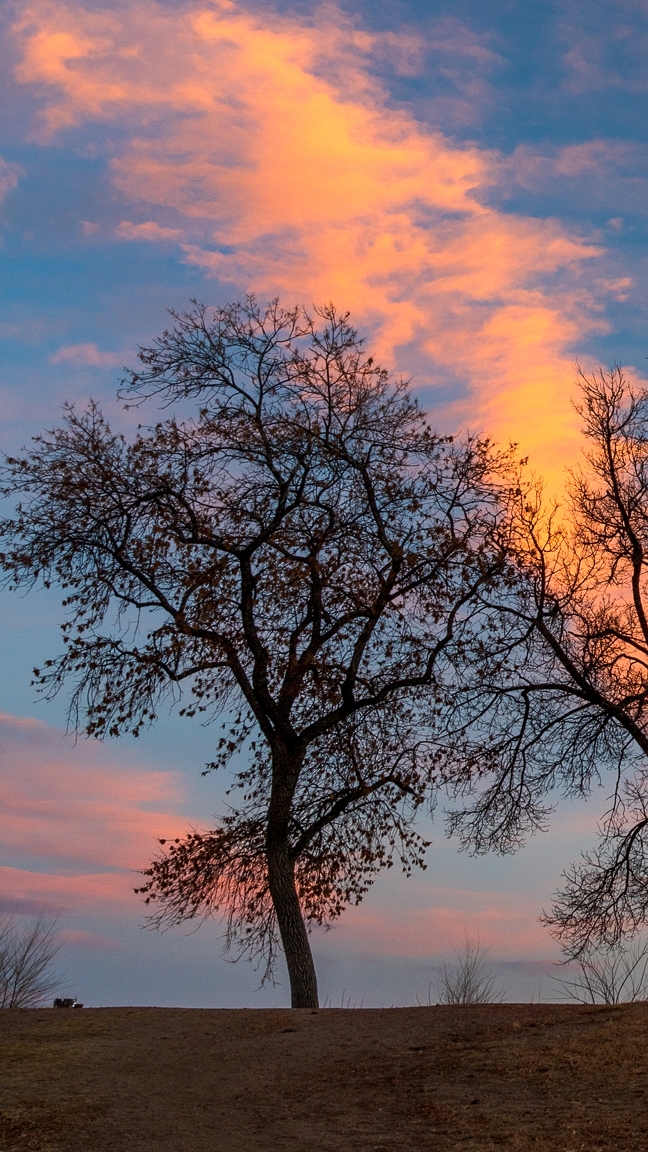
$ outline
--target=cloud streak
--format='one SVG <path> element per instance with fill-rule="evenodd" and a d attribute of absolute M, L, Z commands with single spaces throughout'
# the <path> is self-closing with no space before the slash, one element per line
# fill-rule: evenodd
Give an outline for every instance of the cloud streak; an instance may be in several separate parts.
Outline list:
<path fill-rule="evenodd" d="M 397 904 L 384 907 L 372 907 L 369 902 L 349 911 L 336 928 L 341 946 L 351 944 L 365 953 L 424 959 L 460 947 L 465 934 L 476 936 L 488 947 L 495 946 L 498 954 L 508 956 L 531 954 L 546 955 L 555 953 L 555 945 L 538 921 L 537 913 L 530 905 L 527 897 L 473 890 L 425 888 L 424 906 L 406 907 Z"/>
<path fill-rule="evenodd" d="M 148 221 L 137 224 L 127 221 L 121 221 L 116 230 L 116 234 L 120 239 L 129 240 L 137 240 L 149 242 L 175 241 L 184 239 L 182 229 L 165 228 L 153 221 Z"/>
<path fill-rule="evenodd" d="M 108 750 L 92 742 L 71 747 L 58 731 L 37 720 L 0 714 L 0 752 L 3 758 L 0 779 L 0 839 L 3 859 L 0 868 L 0 901 L 3 906 L 28 910 L 40 905 L 50 910 L 80 903 L 89 909 L 133 905 L 133 870 L 147 865 L 155 849 L 156 837 L 182 834 L 187 822 L 173 812 L 180 798 L 179 781 L 172 773 L 121 767 L 112 762 Z"/>
<path fill-rule="evenodd" d="M 77 344 L 63 346 L 49 357 L 49 364 L 69 363 L 73 367 L 87 367 L 111 368 L 123 365 L 124 357 L 123 353 L 101 352 L 95 343 L 86 342 Z"/>

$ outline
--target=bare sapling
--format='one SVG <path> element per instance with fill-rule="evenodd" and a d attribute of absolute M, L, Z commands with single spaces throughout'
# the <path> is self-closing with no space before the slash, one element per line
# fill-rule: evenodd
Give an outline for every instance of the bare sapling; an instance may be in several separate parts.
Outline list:
<path fill-rule="evenodd" d="M 456 959 L 451 964 L 443 963 L 438 982 L 438 997 L 441 1004 L 462 1006 L 482 1004 L 501 1003 L 506 995 L 504 989 L 498 986 L 495 974 L 489 971 L 487 959 L 490 949 L 481 944 L 479 938 L 473 939 L 466 936 L 462 949 L 454 949 Z"/>
<path fill-rule="evenodd" d="M 32 1008 L 40 1006 L 49 999 L 60 983 L 60 979 L 53 970 L 53 962 L 64 942 L 56 939 L 57 919 L 47 919 L 42 913 L 30 923 L 18 918 L 13 913 L 0 917 L 0 1008 Z"/>
<path fill-rule="evenodd" d="M 632 946 L 621 941 L 614 945 L 588 949 L 581 952 L 576 959 L 569 961 L 572 978 L 554 977 L 567 997 L 581 1003 L 614 1005 L 622 1003 L 631 1003 L 648 999 L 648 941 L 637 941 Z"/>

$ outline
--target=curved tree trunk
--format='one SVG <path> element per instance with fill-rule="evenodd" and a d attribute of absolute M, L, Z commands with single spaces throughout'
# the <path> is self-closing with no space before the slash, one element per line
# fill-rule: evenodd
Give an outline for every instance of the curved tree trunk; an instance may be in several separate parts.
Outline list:
<path fill-rule="evenodd" d="M 287 763 L 284 756 L 275 757 L 272 792 L 268 813 L 266 846 L 269 884 L 290 979 L 292 1008 L 319 1008 L 317 981 L 313 958 L 296 888 L 294 862 L 290 857 L 288 830 L 291 805 L 300 765 Z"/>
<path fill-rule="evenodd" d="M 310 945 L 295 886 L 294 866 L 288 855 L 287 844 L 284 850 L 276 844 L 268 853 L 269 885 L 275 909 L 290 980 L 291 994 L 291 1008 L 318 1008 L 319 1004 L 316 973 Z"/>

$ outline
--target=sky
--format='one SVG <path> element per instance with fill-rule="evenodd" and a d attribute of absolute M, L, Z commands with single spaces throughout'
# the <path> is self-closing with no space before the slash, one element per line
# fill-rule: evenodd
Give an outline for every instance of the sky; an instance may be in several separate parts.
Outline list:
<path fill-rule="evenodd" d="M 63 401 L 99 400 L 112 420 L 128 432 L 133 420 L 114 399 L 121 371 L 191 298 L 217 305 L 254 291 L 260 299 L 348 308 L 372 351 L 389 369 L 407 374 L 440 432 L 482 431 L 519 448 L 556 494 L 580 450 L 573 367 L 622 364 L 631 380 L 646 380 L 648 347 L 648 3 L 644 0 L 536 0 L 451 0 L 314 3 L 40 2 L 4 2 L 0 54 L 0 448 L 11 452 L 57 421 Z M 30 669 L 59 648 L 60 598 L 41 589 L 25 597 L 0 594 L 0 909 L 60 914 L 62 987 L 88 1004 L 262 1005 L 287 1003 L 286 981 L 259 991 L 257 972 L 221 958 L 218 924 L 160 934 L 144 928 L 144 909 L 132 891 L 160 836 L 180 835 L 189 825 L 208 827 L 222 803 L 227 780 L 200 776 L 214 741 L 211 731 L 169 714 L 140 739 L 97 744 L 65 734 L 66 700 L 39 701 L 30 685 Z M 397 1004 L 435 999 L 435 968 L 468 935 L 480 934 L 510 998 L 551 997 L 556 945 L 538 920 L 565 867 L 594 840 L 606 789 L 583 805 L 561 803 L 550 829 L 515 857 L 470 859 L 434 824 L 428 869 L 410 881 L 390 874 L 331 931 L 313 936 L 323 998 L 330 1003 Z"/>

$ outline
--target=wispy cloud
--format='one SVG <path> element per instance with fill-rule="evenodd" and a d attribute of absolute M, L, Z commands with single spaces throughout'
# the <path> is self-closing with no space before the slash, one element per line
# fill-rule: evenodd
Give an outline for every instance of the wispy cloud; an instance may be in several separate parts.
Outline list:
<path fill-rule="evenodd" d="M 412 899 L 379 907 L 374 901 L 348 911 L 336 928 L 341 946 L 353 941 L 353 946 L 369 954 L 425 958 L 443 953 L 450 953 L 453 948 L 461 946 L 466 934 L 476 937 L 487 947 L 495 945 L 499 955 L 552 954 L 555 950 L 552 940 L 538 921 L 537 913 L 528 897 L 488 891 L 436 888 L 410 882 L 420 892 L 421 906 L 412 906 Z"/>
<path fill-rule="evenodd" d="M 17 164 L 8 162 L 4 158 L 0 156 L 0 203 L 10 191 L 17 187 L 20 177 L 23 173 L 23 169 Z"/>
<path fill-rule="evenodd" d="M 93 871 L 73 874 L 5 865 L 0 865 L 0 909 L 7 912 L 15 911 L 20 914 L 33 915 L 42 911 L 49 916 L 56 916 L 61 912 L 66 923 L 70 913 L 92 917 L 97 915 L 102 921 L 110 916 L 118 917 L 136 906 L 136 898 L 133 893 L 134 881 L 133 875 L 122 872 L 113 873 Z"/>
<path fill-rule="evenodd" d="M 176 241 L 184 239 L 184 231 L 161 226 L 152 220 L 136 224 L 123 220 L 116 229 L 116 234 L 120 239 L 151 242 Z"/>
<path fill-rule="evenodd" d="M 73 748 L 60 732 L 39 721 L 5 715 L 0 717 L 0 744 L 3 768 L 0 777 L 0 911 L 29 916 L 42 912 L 53 917 L 60 914 L 66 957 L 71 949 L 118 952 L 123 932 L 142 920 L 143 907 L 132 891 L 138 880 L 135 869 L 146 867 L 155 851 L 157 836 L 177 835 L 185 831 L 185 820 L 174 812 L 180 797 L 180 780 L 174 774 L 115 764 L 108 748 L 88 742 Z"/>
<path fill-rule="evenodd" d="M 41 906 L 51 911 L 80 901 L 89 908 L 106 901 L 113 906 L 133 904 L 133 869 L 146 866 L 154 852 L 156 837 L 176 835 L 185 830 L 185 819 L 174 813 L 181 796 L 179 777 L 171 773 L 117 765 L 107 748 L 89 741 L 72 747 L 62 733 L 35 719 L 0 714 L 0 747 L 2 751 L 2 773 L 0 777 L 0 840 L 3 860 L 0 869 L 0 901 L 3 907 L 32 912 Z"/>
<path fill-rule="evenodd" d="M 2 838 L 5 851 L 31 857 L 59 858 L 68 862 L 79 860 L 83 869 L 90 862 L 107 867 L 133 868 L 146 858 L 158 834 L 169 835 L 169 824 L 178 827 L 178 817 L 168 815 L 179 799 L 180 780 L 169 772 L 153 771 L 136 766 L 129 768 L 115 764 L 108 748 L 87 740 L 73 747 L 62 733 L 37 720 L 1 714 L 0 719 L 0 744 L 3 760 L 1 785 Z"/>
<path fill-rule="evenodd" d="M 584 212 L 607 207 L 645 216 L 648 211 L 648 150 L 645 145 L 630 141 L 596 138 L 583 143 L 557 147 L 536 147 L 526 144 L 520 145 L 500 164 L 498 184 L 502 190 L 517 185 L 533 192 L 563 194 L 566 200 L 577 204 L 580 210 Z"/>
<path fill-rule="evenodd" d="M 648 31 L 645 20 L 645 3 L 631 4 L 635 11 L 631 14 L 628 6 L 618 2 L 613 5 L 602 5 L 598 13 L 576 8 L 576 21 L 557 25 L 557 32 L 567 48 L 564 53 L 564 88 L 570 95 L 587 95 L 612 89 L 637 93 L 646 92 L 648 85 L 645 72 L 645 56 L 648 43 Z M 637 9 L 644 9 L 637 20 Z"/>
<path fill-rule="evenodd" d="M 105 352 L 100 351 L 95 343 L 88 342 L 63 346 L 54 353 L 50 355 L 48 359 L 50 364 L 66 363 L 75 368 L 87 367 L 110 368 L 124 365 L 125 353 Z"/>

